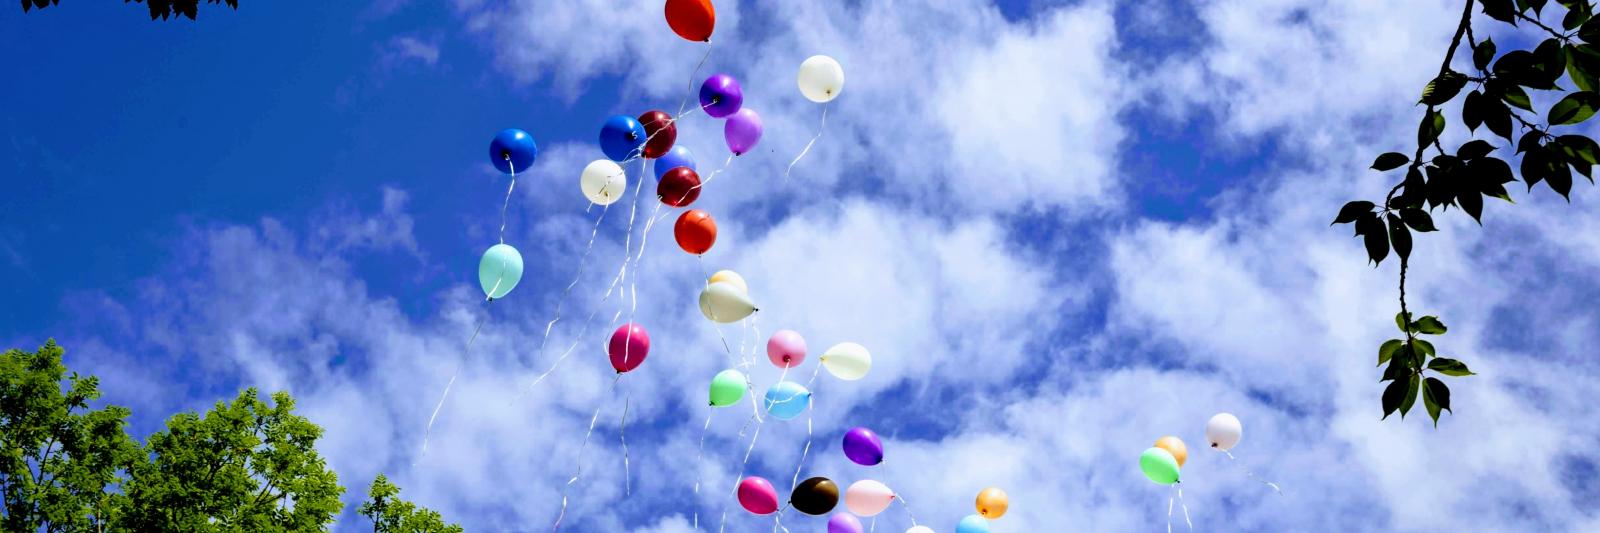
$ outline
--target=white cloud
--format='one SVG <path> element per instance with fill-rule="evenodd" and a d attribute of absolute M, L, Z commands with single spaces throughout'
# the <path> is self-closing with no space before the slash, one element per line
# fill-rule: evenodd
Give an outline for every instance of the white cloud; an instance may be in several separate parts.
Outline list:
<path fill-rule="evenodd" d="M 437 43 L 428 41 L 412 36 L 398 36 L 391 40 L 389 46 L 390 57 L 400 61 L 410 60 L 419 62 L 431 67 L 437 64 L 440 56 L 440 49 Z"/>

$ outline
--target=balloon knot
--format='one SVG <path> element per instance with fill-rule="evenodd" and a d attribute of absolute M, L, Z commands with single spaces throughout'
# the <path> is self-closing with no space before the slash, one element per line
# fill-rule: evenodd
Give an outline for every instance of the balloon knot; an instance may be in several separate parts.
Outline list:
<path fill-rule="evenodd" d="M 504 160 L 509 161 L 511 160 L 511 152 L 508 150 L 503 150 L 502 152 L 502 156 Z"/>

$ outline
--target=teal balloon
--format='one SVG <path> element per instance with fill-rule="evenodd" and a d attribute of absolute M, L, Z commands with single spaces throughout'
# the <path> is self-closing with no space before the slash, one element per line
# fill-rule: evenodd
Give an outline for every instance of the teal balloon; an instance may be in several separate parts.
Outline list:
<path fill-rule="evenodd" d="M 493 246 L 486 251 L 480 261 L 479 270 L 480 285 L 488 298 L 492 300 L 504 297 L 517 285 L 522 276 L 524 268 L 523 258 L 515 248 L 502 243 Z"/>
<path fill-rule="evenodd" d="M 790 381 L 782 381 L 768 388 L 765 397 L 765 409 L 772 416 L 781 420 L 790 420 L 802 414 L 809 405 L 810 391 L 800 384 Z"/>
<path fill-rule="evenodd" d="M 956 533 L 990 533 L 989 521 L 980 515 L 975 514 L 964 517 L 958 524 L 956 529 Z"/>
<path fill-rule="evenodd" d="M 1167 450 L 1157 447 L 1153 447 L 1144 451 L 1139 460 L 1140 467 L 1144 474 L 1153 482 L 1164 485 L 1170 485 L 1179 481 L 1180 468 L 1175 457 Z"/>

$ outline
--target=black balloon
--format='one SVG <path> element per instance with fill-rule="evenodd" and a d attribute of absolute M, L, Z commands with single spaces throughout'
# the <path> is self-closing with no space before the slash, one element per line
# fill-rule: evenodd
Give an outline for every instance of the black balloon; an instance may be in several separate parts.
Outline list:
<path fill-rule="evenodd" d="M 791 495 L 790 503 L 793 508 L 808 515 L 821 515 L 826 514 L 833 510 L 838 503 L 840 491 L 837 485 L 829 479 L 824 477 L 814 477 L 801 482 L 794 490 Z"/>

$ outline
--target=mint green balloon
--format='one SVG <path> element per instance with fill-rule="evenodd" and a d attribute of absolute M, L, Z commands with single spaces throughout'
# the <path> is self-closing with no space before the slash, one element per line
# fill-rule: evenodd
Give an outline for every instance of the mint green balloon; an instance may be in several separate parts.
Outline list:
<path fill-rule="evenodd" d="M 719 372 L 713 379 L 710 385 L 709 395 L 710 405 L 717 407 L 729 406 L 738 403 L 746 392 L 746 378 L 744 374 L 737 370 L 730 369 Z"/>
<path fill-rule="evenodd" d="M 1140 467 L 1145 475 L 1153 482 L 1164 485 L 1170 485 L 1179 481 L 1180 469 L 1176 459 L 1171 453 L 1164 449 L 1155 446 L 1144 451 L 1139 460 Z"/>
<path fill-rule="evenodd" d="M 479 270 L 480 285 L 490 300 L 504 297 L 518 284 L 525 268 L 522 257 L 515 248 L 502 243 L 493 246 L 486 251 L 480 261 Z"/>

